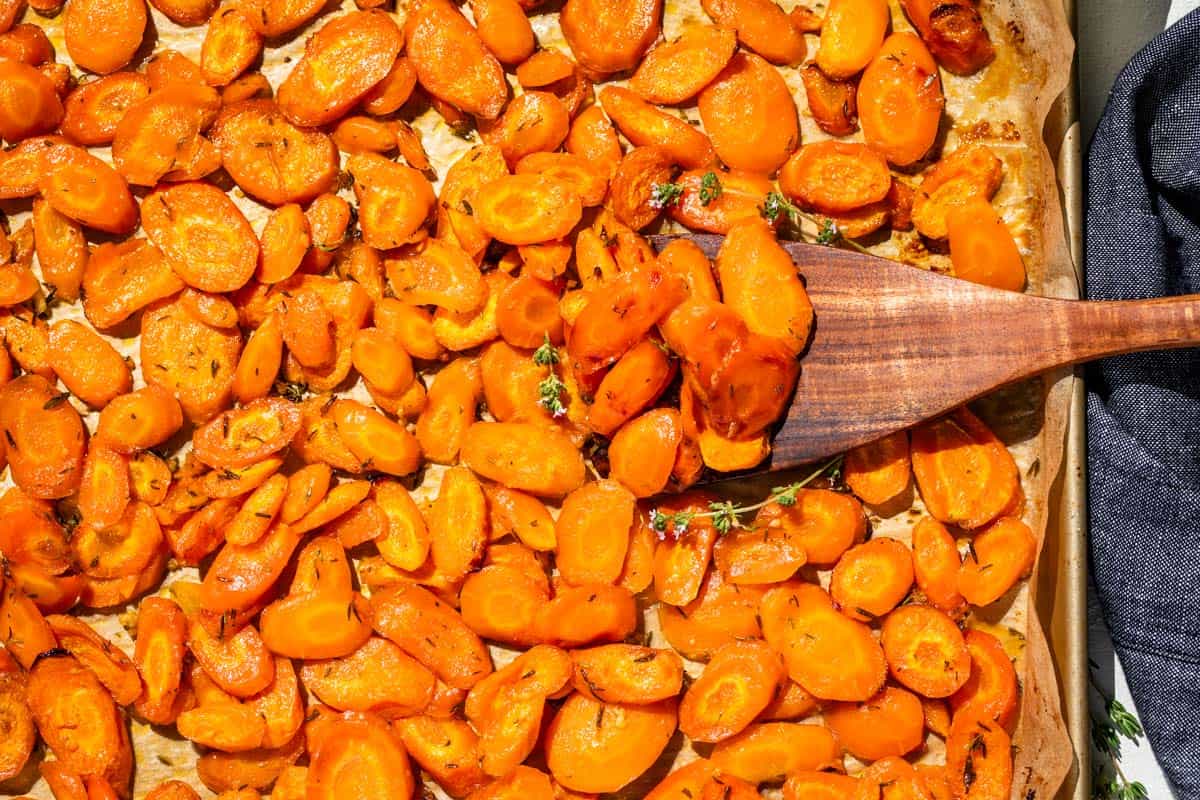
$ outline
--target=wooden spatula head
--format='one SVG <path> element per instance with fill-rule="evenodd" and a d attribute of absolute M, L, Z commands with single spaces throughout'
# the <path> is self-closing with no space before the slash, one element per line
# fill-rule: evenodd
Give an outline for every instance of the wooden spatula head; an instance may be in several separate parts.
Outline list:
<path fill-rule="evenodd" d="M 1005 384 L 1057 367 L 1120 352 L 1186 346 L 1200 341 L 1200 303 L 1193 297 L 1101 303 L 1053 299 L 994 289 L 889 260 L 841 249 L 784 241 L 807 287 L 815 312 L 814 328 L 791 407 L 775 436 L 770 471 L 786 469 L 828 457 L 937 416 Z M 709 257 L 715 257 L 723 238 L 718 235 L 689 236 Z M 674 237 L 653 237 L 658 248 Z"/>

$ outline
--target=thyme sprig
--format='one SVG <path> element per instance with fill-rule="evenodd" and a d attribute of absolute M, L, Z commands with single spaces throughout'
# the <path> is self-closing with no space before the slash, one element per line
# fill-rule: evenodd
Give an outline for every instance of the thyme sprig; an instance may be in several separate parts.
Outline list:
<path fill-rule="evenodd" d="M 712 171 L 708 171 L 701 177 L 701 185 L 698 196 L 702 206 L 706 207 L 712 202 L 720 197 L 723 193 L 723 186 L 717 174 Z"/>
<path fill-rule="evenodd" d="M 1093 800 L 1148 800 L 1148 791 L 1142 782 L 1129 780 L 1120 766 L 1122 738 L 1136 745 L 1145 734 L 1139 720 L 1116 698 L 1108 695 L 1098 682 L 1089 667 L 1089 680 L 1093 689 L 1102 701 L 1103 715 L 1092 713 L 1091 730 L 1093 746 L 1102 758 L 1095 759 L 1092 794 Z"/>
<path fill-rule="evenodd" d="M 682 200 L 683 188 L 674 182 L 652 184 L 649 203 L 650 207 L 656 210 L 663 210 L 669 207 L 676 205 Z"/>
<path fill-rule="evenodd" d="M 560 359 L 558 352 L 549 339 L 548 335 L 544 335 L 544 343 L 535 350 L 532 359 L 536 365 L 548 368 L 548 374 L 538 385 L 539 398 L 538 403 L 549 412 L 555 418 L 563 417 L 568 410 L 562 400 L 567 388 L 564 382 L 559 378 L 555 368 Z"/>
<path fill-rule="evenodd" d="M 800 233 L 801 221 L 807 221 L 818 227 L 818 234 L 812 239 L 818 244 L 830 247 L 844 245 L 863 253 L 870 254 L 869 250 L 851 239 L 847 238 L 838 226 L 831 219 L 812 215 L 802 210 L 780 193 L 775 191 L 768 193 L 763 204 L 759 209 L 760 214 L 771 223 L 777 222 L 781 215 L 786 217 L 795 229 Z"/>
<path fill-rule="evenodd" d="M 786 485 L 772 488 L 768 497 L 760 502 L 739 506 L 728 500 L 708 502 L 708 511 L 697 512 L 693 511 L 663 512 L 656 508 L 651 510 L 649 517 L 651 526 L 663 539 L 670 530 L 675 536 L 682 535 L 693 520 L 701 518 L 711 519 L 714 529 L 721 535 L 725 535 L 736 529 L 742 528 L 741 516 L 758 510 L 771 503 L 783 506 L 793 506 L 797 501 L 798 491 L 815 480 L 823 476 L 837 477 L 844 457 L 840 455 L 821 465 L 818 469 L 799 481 Z"/>

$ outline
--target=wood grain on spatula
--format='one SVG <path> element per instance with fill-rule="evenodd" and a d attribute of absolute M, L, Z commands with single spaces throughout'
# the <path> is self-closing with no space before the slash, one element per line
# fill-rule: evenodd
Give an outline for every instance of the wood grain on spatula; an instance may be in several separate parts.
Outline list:
<path fill-rule="evenodd" d="M 1200 295 L 1141 300 L 1102 302 L 1051 299 L 994 289 L 874 256 L 810 244 L 782 241 L 806 282 L 815 313 L 814 333 L 801 361 L 801 373 L 792 404 L 774 439 L 769 471 L 788 469 L 834 455 L 946 412 L 999 387 L 1057 367 L 1128 352 L 1200 346 Z M 691 239 L 710 257 L 715 257 L 723 238 L 715 235 L 691 235 Z M 660 249 L 674 237 L 658 236 L 651 240 Z"/>

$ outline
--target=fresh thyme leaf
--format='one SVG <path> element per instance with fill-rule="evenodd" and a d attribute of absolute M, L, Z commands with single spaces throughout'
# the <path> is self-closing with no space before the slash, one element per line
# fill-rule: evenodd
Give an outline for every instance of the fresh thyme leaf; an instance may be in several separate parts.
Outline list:
<path fill-rule="evenodd" d="M 678 204 L 682 197 L 683 191 L 682 187 L 677 184 L 676 183 L 659 183 L 653 184 L 651 191 L 651 196 L 649 202 L 650 207 L 659 211 Z"/>
<path fill-rule="evenodd" d="M 712 202 L 720 197 L 723 193 L 723 187 L 716 173 L 712 171 L 708 171 L 702 176 L 699 197 L 702 206 L 706 207 Z"/>
<path fill-rule="evenodd" d="M 707 511 L 685 511 L 666 513 L 656 508 L 649 512 L 649 521 L 652 529 L 663 539 L 670 530 L 675 536 L 681 535 L 695 518 L 709 518 L 715 530 L 722 536 L 742 526 L 741 516 L 759 509 L 773 502 L 783 506 L 795 505 L 798 491 L 820 477 L 836 474 L 840 471 L 843 456 L 838 456 L 821 465 L 818 469 L 801 480 L 788 485 L 772 489 L 768 498 L 759 502 L 742 506 L 735 505 L 732 501 L 710 501 Z"/>
<path fill-rule="evenodd" d="M 533 354 L 533 359 L 534 363 L 540 366 L 553 366 L 559 362 L 559 355 L 556 349 L 549 339 L 548 334 L 544 334 L 544 343 L 536 349 Z"/>
<path fill-rule="evenodd" d="M 562 394 L 566 391 L 566 386 L 555 374 L 551 373 L 539 383 L 539 398 L 538 403 L 551 413 L 553 417 L 557 418 L 565 415 L 567 410 L 562 401 Z"/>

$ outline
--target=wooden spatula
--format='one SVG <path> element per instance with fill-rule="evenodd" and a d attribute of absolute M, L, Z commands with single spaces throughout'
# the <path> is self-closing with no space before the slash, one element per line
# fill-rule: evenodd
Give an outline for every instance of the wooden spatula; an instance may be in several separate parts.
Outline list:
<path fill-rule="evenodd" d="M 774 438 L 771 472 L 823 459 L 943 413 L 1000 387 L 1057 367 L 1128 352 L 1200 346 L 1200 295 L 1133 301 L 1093 302 L 1052 299 L 993 289 L 877 257 L 817 245 L 784 242 L 805 281 L 815 312 L 815 327 L 790 410 Z M 711 235 L 688 235 L 709 257 L 715 257 L 723 237 Z M 674 237 L 652 237 L 655 247 L 661 248 Z"/>

